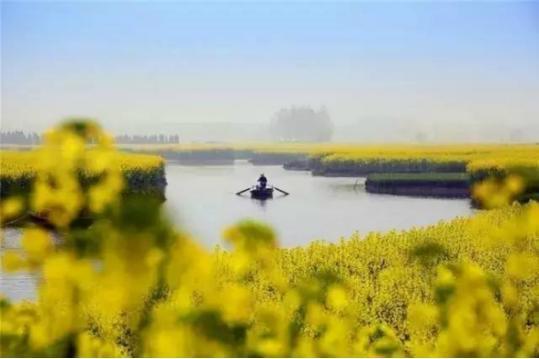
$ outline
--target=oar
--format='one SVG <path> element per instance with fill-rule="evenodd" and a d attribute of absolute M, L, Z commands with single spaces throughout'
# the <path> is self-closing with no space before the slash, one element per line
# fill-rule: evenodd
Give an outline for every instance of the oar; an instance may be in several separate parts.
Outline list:
<path fill-rule="evenodd" d="M 283 190 L 282 190 L 275 186 L 272 187 L 285 195 L 289 195 L 289 193 Z"/>
<path fill-rule="evenodd" d="M 236 195 L 240 195 L 247 191 L 251 189 L 249 186 L 248 188 L 247 188 L 236 193 Z"/>

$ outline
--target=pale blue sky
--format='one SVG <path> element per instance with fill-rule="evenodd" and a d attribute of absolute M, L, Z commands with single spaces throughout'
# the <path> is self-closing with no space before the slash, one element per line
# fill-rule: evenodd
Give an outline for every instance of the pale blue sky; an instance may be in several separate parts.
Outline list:
<path fill-rule="evenodd" d="M 393 121 L 434 122 L 447 125 L 512 121 L 525 124 L 539 120 L 539 2 L 446 2 L 442 3 L 340 2 L 204 3 L 196 2 L 8 2 L 2 1 L 2 125 L 4 129 L 29 128 L 44 129 L 65 116 L 84 115 L 96 117 L 115 132 L 127 128 L 159 128 L 175 122 L 211 122 L 215 121 L 266 122 L 279 107 L 297 104 L 327 107 L 336 123 L 348 123 L 371 117 L 384 117 Z"/>

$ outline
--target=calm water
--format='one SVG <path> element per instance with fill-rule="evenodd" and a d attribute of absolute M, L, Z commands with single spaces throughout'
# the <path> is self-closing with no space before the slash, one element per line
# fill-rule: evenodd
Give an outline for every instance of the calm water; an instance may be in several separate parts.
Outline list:
<path fill-rule="evenodd" d="M 204 167 L 168 165 L 167 170 L 167 200 L 165 206 L 171 216 L 180 227 L 195 235 L 199 241 L 209 247 L 221 243 L 221 233 L 224 227 L 244 218 L 254 218 L 271 224 L 277 232 L 281 245 L 288 247 L 302 245 L 316 239 L 335 241 L 357 232 L 364 234 L 370 231 L 386 231 L 392 229 L 402 229 L 435 223 L 441 220 L 469 215 L 472 211 L 467 200 L 429 199 L 365 193 L 362 179 L 312 177 L 309 172 L 285 171 L 281 166 L 253 166 L 246 163 L 238 163 L 234 166 L 210 166 Z M 12 299 L 32 298 L 35 294 L 36 277 L 25 273 L 14 275 L 1 275 L 0 291 Z M 260 173 L 265 173 L 270 183 L 292 194 L 288 196 L 282 196 L 276 192 L 274 198 L 263 202 L 251 199 L 248 194 L 236 197 L 235 192 L 254 184 Z M 18 231 L 8 230 L 1 248 L 19 248 Z"/>

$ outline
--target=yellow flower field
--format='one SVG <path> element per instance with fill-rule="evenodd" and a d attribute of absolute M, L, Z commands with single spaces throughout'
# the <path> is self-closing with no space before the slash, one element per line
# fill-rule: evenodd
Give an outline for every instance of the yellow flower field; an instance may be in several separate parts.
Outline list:
<path fill-rule="evenodd" d="M 511 160 L 525 161 L 535 165 L 539 165 L 539 144 L 514 144 L 510 145 L 486 144 L 411 145 L 403 144 L 385 144 L 373 145 L 326 143 L 225 143 L 221 144 L 187 143 L 176 145 L 136 145 L 124 146 L 128 148 L 147 151 L 170 151 L 185 152 L 218 150 L 251 151 L 259 153 L 292 153 L 323 157 L 325 161 L 343 160 L 394 159 L 411 160 L 424 159 L 440 161 L 459 161 L 472 162 L 482 160 L 490 160 L 499 159 L 504 162 Z"/>
<path fill-rule="evenodd" d="M 40 155 L 37 150 L 23 151 L 8 151 L 2 150 L 0 153 L 0 172 L 2 177 L 16 178 L 35 174 L 40 165 Z M 114 155 L 118 164 L 123 171 L 150 171 L 163 165 L 163 159 L 157 156 L 142 154 L 123 153 L 119 152 Z M 88 155 L 92 157 L 92 151 L 90 150 Z"/>
<path fill-rule="evenodd" d="M 163 158 L 153 155 L 122 152 L 114 152 L 108 155 L 99 149 L 89 148 L 81 160 L 85 165 L 81 167 L 79 172 L 86 181 L 90 181 L 93 177 L 98 176 L 103 168 L 108 166 L 122 173 L 126 183 L 126 190 L 132 192 L 152 192 L 159 196 L 163 196 L 165 179 Z M 2 198 L 12 195 L 27 197 L 35 181 L 43 171 L 47 171 L 56 166 L 58 159 L 66 156 L 73 148 L 54 149 L 62 153 L 59 157 L 43 150 L 19 151 L 0 151 L 0 172 L 1 194 Z M 38 186 L 33 190 L 40 191 L 40 187 Z M 65 147 L 73 146 L 72 142 Z"/>
<path fill-rule="evenodd" d="M 271 227 L 252 221 L 243 221 L 224 230 L 225 247 L 208 252 L 193 239 L 170 224 L 155 200 L 121 197 L 123 177 L 114 161 L 88 161 L 88 151 L 96 151 L 104 159 L 118 156 L 96 124 L 68 123 L 58 128 L 43 148 L 46 164 L 37 173 L 35 200 L 31 204 L 35 210 L 47 210 L 54 228 L 33 226 L 25 229 L 22 240 L 23 251 L 7 251 L 1 261 L 5 271 L 30 270 L 41 275 L 36 302 L 12 303 L 5 299 L 0 300 L 0 343 L 3 356 L 210 356 L 299 356 L 444 356 L 539 356 L 539 205 L 535 202 L 524 205 L 501 203 L 499 208 L 427 227 L 354 236 L 335 244 L 315 242 L 305 247 L 281 250 Z M 83 230 L 72 225 L 81 206 L 88 206 L 97 216 L 95 224 Z M 16 199 L 2 201 L 2 220 L 17 213 Z M 79 181 L 80 170 L 99 174 L 99 180 L 84 187 Z"/>

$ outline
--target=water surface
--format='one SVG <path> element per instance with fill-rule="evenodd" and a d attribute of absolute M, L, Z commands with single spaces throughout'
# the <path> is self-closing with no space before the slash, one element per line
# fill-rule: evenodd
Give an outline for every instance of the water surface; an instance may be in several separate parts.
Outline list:
<path fill-rule="evenodd" d="M 236 166 L 222 166 L 194 167 L 169 165 L 166 170 L 168 184 L 166 193 L 167 199 L 166 206 L 175 221 L 197 236 L 201 242 L 211 246 L 220 242 L 220 235 L 224 227 L 243 218 L 254 218 L 271 224 L 277 232 L 282 246 L 290 247 L 306 244 L 315 239 L 336 241 L 343 237 L 348 237 L 355 232 L 383 231 L 432 224 L 442 220 L 471 214 L 470 201 L 463 199 L 444 199 L 407 197 L 365 193 L 364 178 L 314 177 L 305 171 L 288 171 L 279 166 L 253 166 L 246 163 L 236 163 Z M 262 201 L 249 198 L 248 193 L 237 197 L 235 193 L 254 184 L 261 172 L 268 177 L 269 183 L 289 192 L 290 196 L 282 196 L 276 191 L 273 199 Z"/>

